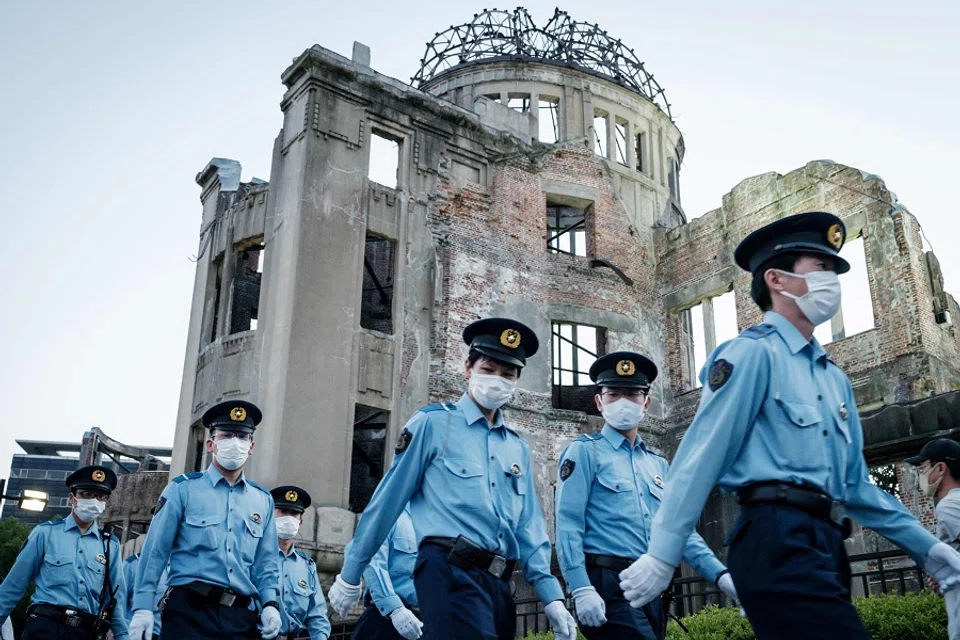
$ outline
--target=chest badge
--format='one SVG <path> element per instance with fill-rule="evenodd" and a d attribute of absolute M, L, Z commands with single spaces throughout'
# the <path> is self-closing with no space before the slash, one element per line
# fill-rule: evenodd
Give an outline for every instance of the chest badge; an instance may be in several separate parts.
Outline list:
<path fill-rule="evenodd" d="M 256 524 L 260 524 L 262 519 L 261 518 L 260 514 L 256 513 L 255 513 L 251 516 L 251 520 Z"/>
<path fill-rule="evenodd" d="M 515 463 L 511 465 L 510 471 L 513 475 L 517 477 L 521 477 L 522 475 L 522 471 L 520 467 L 517 463 Z"/>
<path fill-rule="evenodd" d="M 845 403 L 841 402 L 839 409 L 839 412 L 841 417 L 845 422 L 848 418 L 849 413 L 845 404 Z"/>
<path fill-rule="evenodd" d="M 106 564 L 106 559 L 104 555 L 105 554 L 98 554 L 96 557 L 97 562 L 104 565 Z"/>
<path fill-rule="evenodd" d="M 659 475 L 655 475 L 654 478 L 654 484 L 659 488 L 664 488 L 664 482 L 661 476 Z"/>
<path fill-rule="evenodd" d="M 306 588 L 307 586 L 307 582 L 305 579 L 301 579 L 298 584 L 302 588 Z"/>

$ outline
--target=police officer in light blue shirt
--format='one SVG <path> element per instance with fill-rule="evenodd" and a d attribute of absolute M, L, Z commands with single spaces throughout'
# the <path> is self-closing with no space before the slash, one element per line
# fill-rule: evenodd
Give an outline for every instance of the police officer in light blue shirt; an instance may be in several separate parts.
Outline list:
<path fill-rule="evenodd" d="M 66 518 L 41 523 L 32 530 L 9 573 L 0 585 L 0 621 L 5 620 L 19 601 L 31 581 L 36 584 L 22 636 L 24 640 L 55 638 L 63 640 L 86 640 L 96 634 L 105 634 L 108 626 L 118 640 L 127 640 L 127 631 L 123 605 L 117 603 L 125 592 L 120 546 L 117 538 L 100 530 L 96 522 L 117 483 L 117 476 L 110 468 L 94 465 L 80 468 L 66 479 L 72 511 Z"/>
<path fill-rule="evenodd" d="M 415 581 L 425 637 L 438 640 L 513 640 L 515 633 L 515 609 L 508 581 L 517 564 L 545 604 L 545 612 L 558 640 L 574 640 L 577 625 L 564 606 L 562 589 L 550 572 L 551 550 L 532 477 L 528 444 L 504 423 L 501 408 L 513 396 L 522 366 L 538 350 L 538 338 L 528 327 L 511 319 L 491 318 L 468 325 L 462 336 L 471 349 L 464 367 L 469 389 L 456 404 L 430 405 L 417 412 L 401 432 L 395 450 L 395 458 L 358 523 L 351 549 L 329 594 L 331 606 L 342 615 L 359 599 L 361 576 L 408 502 L 420 544 Z"/>
<path fill-rule="evenodd" d="M 555 502 L 557 555 L 567 587 L 575 598 L 577 615 L 584 635 L 590 640 L 662 640 L 666 631 L 665 614 L 659 596 L 641 609 L 630 608 L 618 584 L 617 575 L 646 551 L 653 518 L 659 509 L 667 479 L 668 463 L 664 458 L 648 450 L 638 432 L 639 425 L 650 405 L 649 389 L 658 372 L 654 363 L 641 354 L 621 350 L 598 358 L 589 370 L 590 379 L 597 385 L 596 405 L 606 421 L 600 433 L 580 436 L 564 450 L 560 458 Z M 736 600 L 736 592 L 729 574 L 700 536 L 694 532 L 688 537 L 682 556 L 699 573 Z"/>
<path fill-rule="evenodd" d="M 161 638 L 180 640 L 223 638 L 273 638 L 280 632 L 279 596 L 279 561 L 273 499 L 267 490 L 245 477 L 243 467 L 254 447 L 253 433 L 262 416 L 260 410 L 250 402 L 227 401 L 211 407 L 200 420 L 211 431 L 206 450 L 213 454 L 213 463 L 206 471 L 180 475 L 164 490 L 158 502 L 137 571 L 130 635 L 134 640 L 147 640 L 151 637 L 157 583 L 165 567 L 169 564 L 169 586 L 160 606 L 162 621 Z M 257 603 L 260 607 L 261 632 L 257 631 Z"/>
<path fill-rule="evenodd" d="M 123 570 L 126 587 L 126 593 L 123 599 L 123 604 L 127 620 L 131 620 L 134 610 L 133 606 L 136 572 L 139 565 L 141 554 L 137 553 L 128 557 L 123 564 Z M 168 570 L 165 568 L 160 576 L 157 587 L 156 600 L 158 604 L 167 588 Z M 153 639 L 158 639 L 161 626 L 161 620 L 159 610 L 155 608 L 154 613 L 154 626 L 152 632 Z"/>
<path fill-rule="evenodd" d="M 312 640 L 327 640 L 331 632 L 331 626 L 327 614 L 326 602 L 318 579 L 315 562 L 306 553 L 294 547 L 294 540 L 298 533 L 304 512 L 313 503 L 309 493 L 299 486 L 284 485 L 271 490 L 275 506 L 274 511 L 279 545 L 281 585 L 281 612 L 282 624 L 279 640 L 307 639 Z"/>
<path fill-rule="evenodd" d="M 758 639 L 870 638 L 850 599 L 850 567 L 843 542 L 849 531 L 849 522 L 841 516 L 841 509 L 902 547 L 948 590 L 960 583 L 960 554 L 928 533 L 900 502 L 871 483 L 862 451 L 863 434 L 850 381 L 813 336 L 814 327 L 831 319 L 841 307 L 839 275 L 850 267 L 839 255 L 846 233 L 843 221 L 830 213 L 812 212 L 783 218 L 750 234 L 735 250 L 736 264 L 753 274 L 752 298 L 766 314 L 763 323 L 746 329 L 740 336 L 719 346 L 710 356 L 700 377 L 704 384 L 699 410 L 683 439 L 672 466 L 662 505 L 656 516 L 647 553 L 619 576 L 630 605 L 638 607 L 653 599 L 667 585 L 713 485 L 737 494 L 743 509 L 728 539 L 728 562 L 744 608 Z"/>
<path fill-rule="evenodd" d="M 412 610 L 416 608 L 418 601 L 413 579 L 413 573 L 417 557 L 417 539 L 410 514 L 408 504 L 363 574 L 367 589 L 366 606 L 353 632 L 352 640 L 412 640 L 420 636 L 421 624 Z M 344 553 L 349 554 L 349 544 Z"/>

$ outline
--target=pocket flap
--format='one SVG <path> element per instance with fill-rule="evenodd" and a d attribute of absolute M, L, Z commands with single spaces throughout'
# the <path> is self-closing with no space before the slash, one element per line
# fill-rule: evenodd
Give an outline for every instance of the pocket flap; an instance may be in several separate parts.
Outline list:
<path fill-rule="evenodd" d="M 443 459 L 444 464 L 449 471 L 460 477 L 466 478 L 479 476 L 483 474 L 483 470 L 480 465 L 474 462 L 466 460 L 446 458 Z"/>
<path fill-rule="evenodd" d="M 248 532 L 255 537 L 259 538 L 263 536 L 263 527 L 262 523 L 256 523 L 250 518 L 245 519 L 245 524 Z"/>
<path fill-rule="evenodd" d="M 226 517 L 226 513 L 214 514 L 209 513 L 203 514 L 194 514 L 188 513 L 184 515 L 184 522 L 190 526 L 199 527 L 205 527 L 222 523 Z"/>
<path fill-rule="evenodd" d="M 599 483 L 608 489 L 615 492 L 628 492 L 633 491 L 633 483 L 613 473 L 600 473 L 597 477 Z"/>
<path fill-rule="evenodd" d="M 416 541 L 406 538 L 394 537 L 393 542 L 393 548 L 398 551 L 405 553 L 414 554 L 418 552 Z"/>
<path fill-rule="evenodd" d="M 54 566 L 65 566 L 73 564 L 73 557 L 62 555 L 44 554 L 43 560 L 45 563 Z"/>
<path fill-rule="evenodd" d="M 787 416 L 793 424 L 804 429 L 821 421 L 821 415 L 817 407 L 808 404 L 792 401 L 780 400 L 779 403 Z"/>

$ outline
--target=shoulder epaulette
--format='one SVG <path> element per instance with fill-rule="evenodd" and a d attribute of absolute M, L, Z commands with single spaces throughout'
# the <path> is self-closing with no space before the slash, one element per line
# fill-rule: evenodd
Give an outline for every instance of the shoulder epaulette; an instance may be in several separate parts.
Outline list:
<path fill-rule="evenodd" d="M 270 491 L 258 483 L 252 480 L 246 479 L 246 482 L 250 485 L 266 493 L 272 497 L 272 494 L 270 494 Z"/>
<path fill-rule="evenodd" d="M 315 564 L 314 560 L 308 555 L 299 549 L 295 548 L 294 549 L 295 554 L 301 557 L 311 564 Z"/>
<path fill-rule="evenodd" d="M 599 433 L 595 433 L 593 434 L 582 434 L 575 439 L 575 441 L 580 442 L 589 442 L 599 440 L 603 435 Z"/>
<path fill-rule="evenodd" d="M 756 340 L 773 333 L 776 329 L 772 324 L 766 323 L 752 326 L 744 330 L 740 335 L 740 337 Z"/>
<path fill-rule="evenodd" d="M 36 526 L 51 526 L 63 522 L 63 518 L 54 518 L 54 519 L 40 523 Z"/>
<path fill-rule="evenodd" d="M 433 403 L 422 407 L 418 410 L 421 412 L 428 413 L 440 411 L 451 411 L 455 409 L 456 405 L 449 403 Z"/>
<path fill-rule="evenodd" d="M 119 545 L 120 544 L 120 540 L 119 539 L 116 535 L 111 532 L 110 537 L 111 542 L 115 542 Z"/>
<path fill-rule="evenodd" d="M 197 479 L 203 477 L 204 472 L 190 472 L 192 473 L 182 474 L 174 478 L 173 482 L 178 484 L 190 480 Z"/>

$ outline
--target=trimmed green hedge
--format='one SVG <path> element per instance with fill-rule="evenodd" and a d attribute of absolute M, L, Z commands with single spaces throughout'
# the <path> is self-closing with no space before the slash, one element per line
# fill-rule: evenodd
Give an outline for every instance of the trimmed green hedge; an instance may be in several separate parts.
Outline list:
<path fill-rule="evenodd" d="M 855 605 L 867 629 L 874 640 L 947 640 L 947 614 L 942 598 L 928 591 L 917 594 L 908 594 L 904 596 L 881 596 L 857 599 Z M 665 640 L 756 640 L 747 620 L 740 617 L 738 608 L 710 606 L 693 615 L 682 619 L 690 634 L 684 633 L 674 621 L 669 622 Z M 553 633 L 527 635 L 526 640 L 553 640 Z"/>

